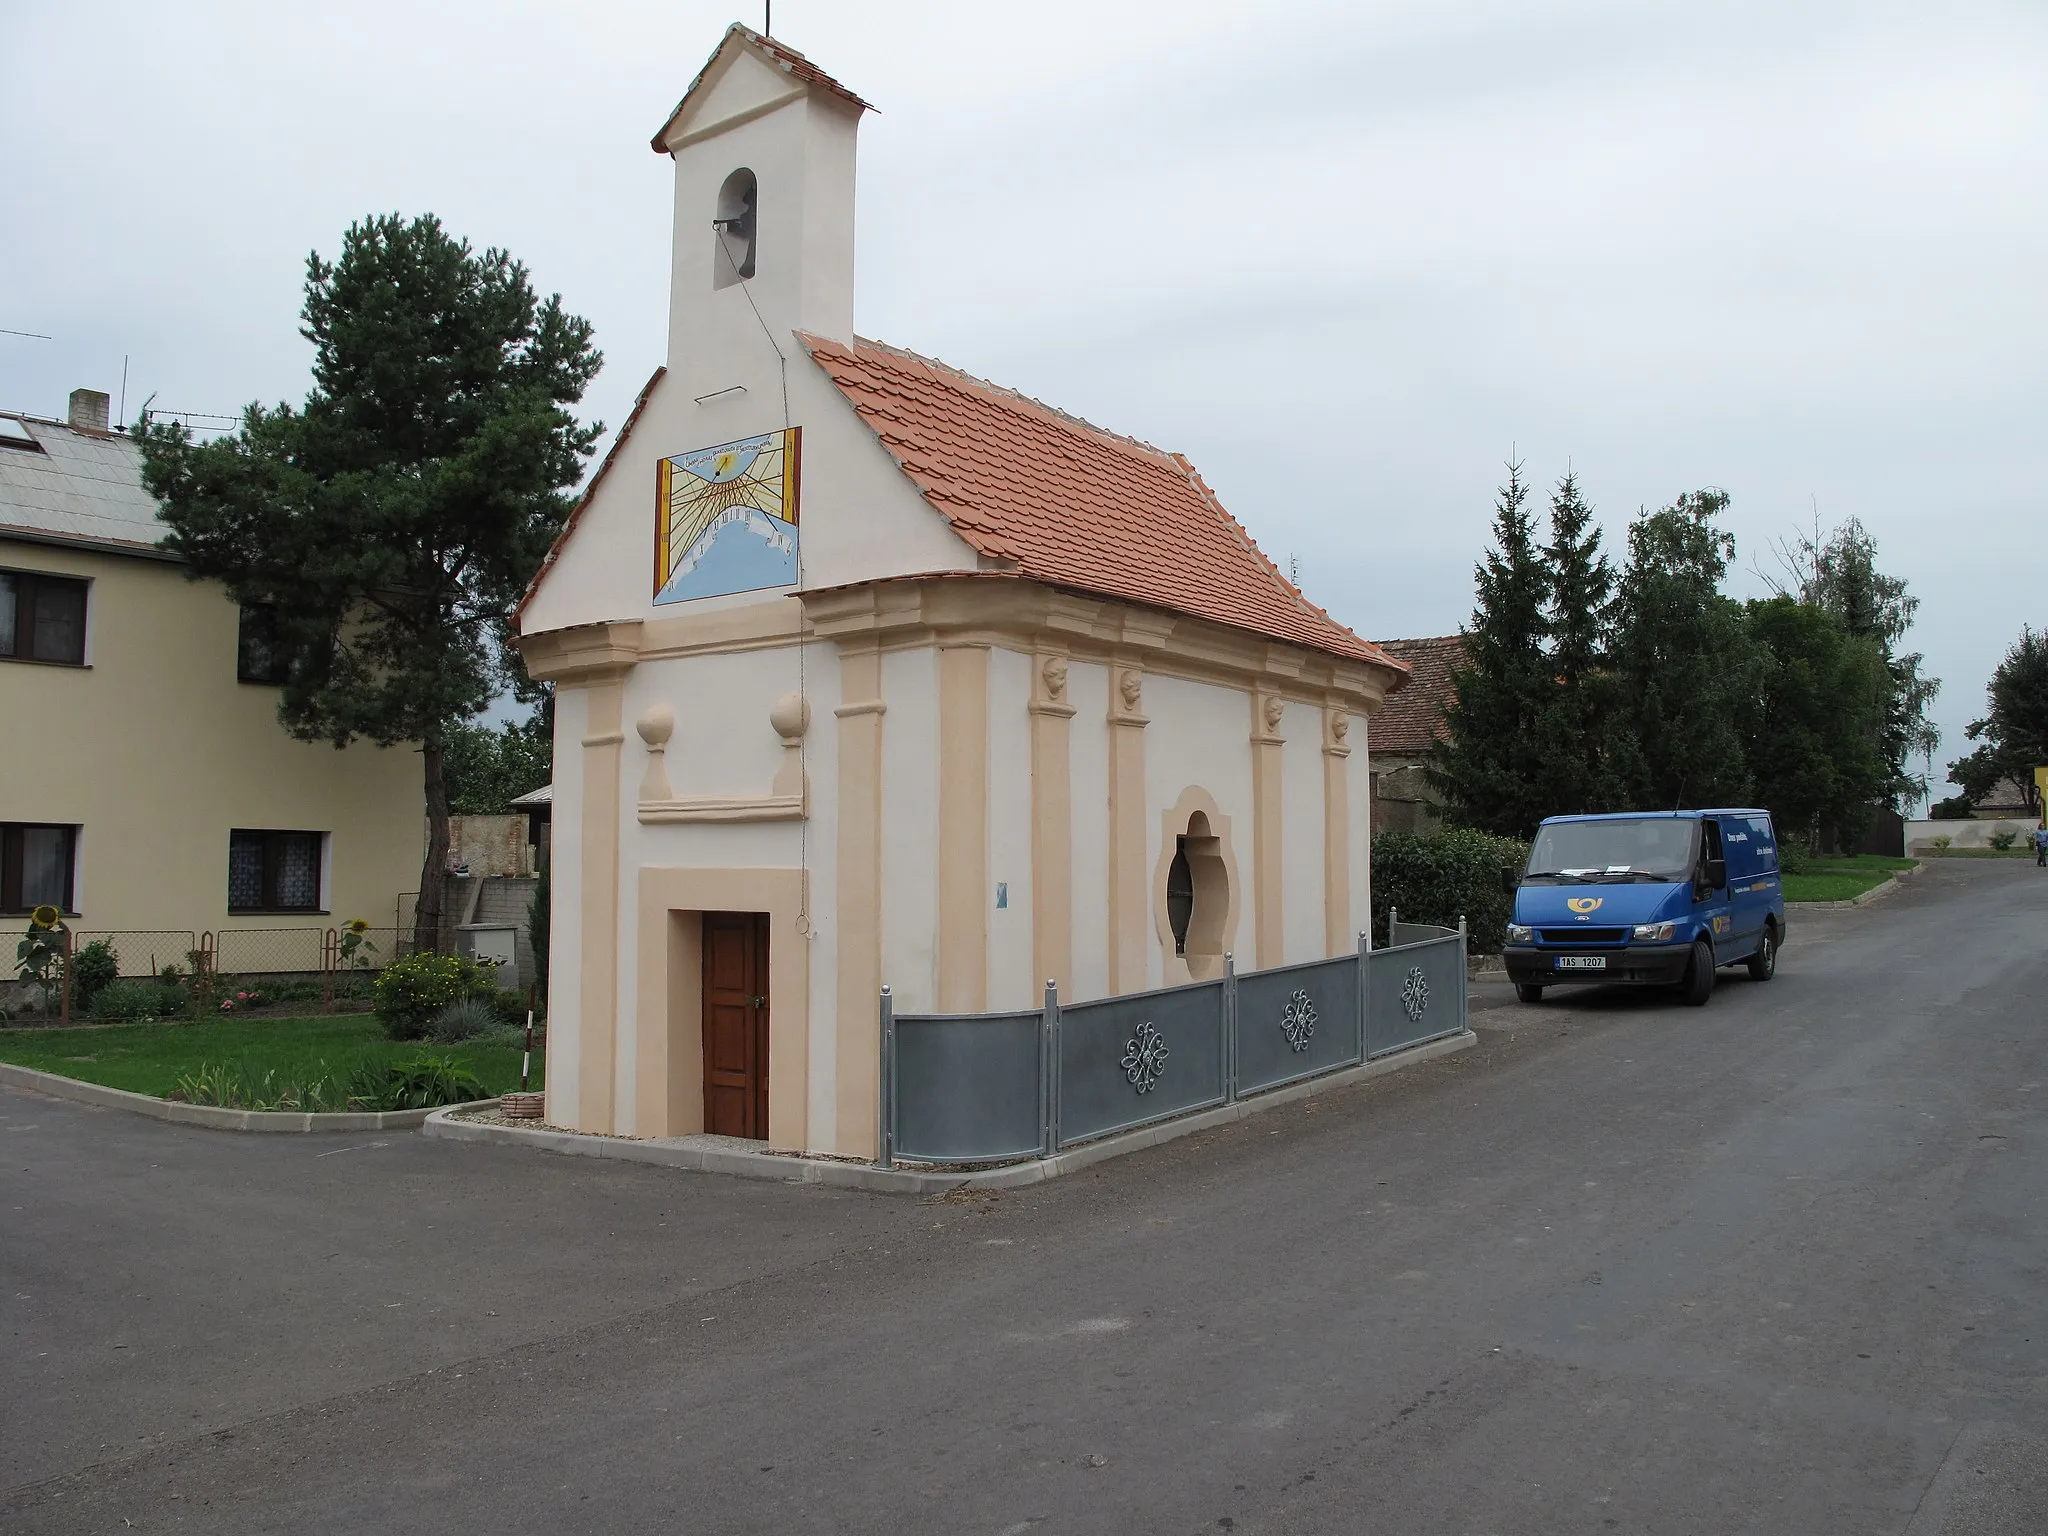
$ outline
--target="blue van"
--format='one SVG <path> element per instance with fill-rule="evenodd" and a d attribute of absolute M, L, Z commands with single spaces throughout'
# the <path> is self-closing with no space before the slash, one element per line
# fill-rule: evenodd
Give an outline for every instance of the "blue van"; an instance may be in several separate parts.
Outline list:
<path fill-rule="evenodd" d="M 1521 1002 L 1538 1003 L 1549 986 L 1590 983 L 1678 986 L 1687 1004 L 1703 1005 L 1711 994 L 1718 967 L 1745 962 L 1753 979 L 1770 980 L 1787 930 L 1776 837 L 1769 813 L 1758 808 L 1554 817 L 1540 824 L 1526 872 L 1517 885 L 1513 918 L 1506 931 L 1505 964 Z"/>

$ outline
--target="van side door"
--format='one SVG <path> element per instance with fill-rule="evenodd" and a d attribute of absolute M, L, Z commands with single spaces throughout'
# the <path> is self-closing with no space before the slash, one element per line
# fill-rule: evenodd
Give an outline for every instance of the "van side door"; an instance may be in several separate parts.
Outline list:
<path fill-rule="evenodd" d="M 1760 941 L 1765 920 L 1770 908 L 1770 883 L 1764 879 L 1766 843 L 1758 834 L 1755 822 L 1745 815 L 1719 818 L 1728 868 L 1729 909 L 1731 916 L 1731 942 L 1724 947 L 1731 956 L 1751 953 Z"/>
<path fill-rule="evenodd" d="M 1712 817 L 1702 817 L 1699 858 L 1694 870 L 1694 914 L 1699 930 L 1711 937 L 1717 962 L 1741 952 L 1740 943 L 1734 931 L 1734 919 L 1729 896 L 1729 875 L 1726 869 L 1726 846 L 1719 821 Z M 1709 870 L 1721 864 L 1719 885 L 1710 882 Z"/>

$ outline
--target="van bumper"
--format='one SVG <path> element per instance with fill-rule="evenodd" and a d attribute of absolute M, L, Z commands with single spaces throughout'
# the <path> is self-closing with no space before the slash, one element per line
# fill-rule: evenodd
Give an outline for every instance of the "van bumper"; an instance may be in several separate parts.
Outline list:
<path fill-rule="evenodd" d="M 1691 945 L 1674 943 L 1577 950 L 1559 947 L 1509 946 L 1503 953 L 1509 979 L 1516 984 L 1555 985 L 1673 985 L 1683 980 L 1691 958 Z M 1558 958 L 1597 957 L 1607 962 L 1603 969 L 1558 969 Z"/>

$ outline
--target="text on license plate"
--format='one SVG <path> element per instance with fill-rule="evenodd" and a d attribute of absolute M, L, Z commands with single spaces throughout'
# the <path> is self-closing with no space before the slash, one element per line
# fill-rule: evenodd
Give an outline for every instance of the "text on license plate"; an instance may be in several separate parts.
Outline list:
<path fill-rule="evenodd" d="M 1556 968 L 1562 970 L 1604 970 L 1607 965 L 1607 956 L 1558 956 L 1556 960 Z"/>

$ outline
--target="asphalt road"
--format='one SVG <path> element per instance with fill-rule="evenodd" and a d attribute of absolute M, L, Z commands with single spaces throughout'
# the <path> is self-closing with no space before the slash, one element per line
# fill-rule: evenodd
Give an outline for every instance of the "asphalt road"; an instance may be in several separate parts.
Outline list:
<path fill-rule="evenodd" d="M 1706 1010 L 1603 992 L 1478 1012 L 1479 1048 L 1022 1192 L 922 1203 L 386 1135 L 260 1138 L 190 1130 L 0 1090 L 0 1531 L 1184 1533 L 1903 1532 L 1916 1536 L 2048 1531 L 2048 1144 L 2036 1100 L 2048 1092 L 2048 876 L 2023 863 L 1951 861 L 1888 903 L 1800 921 L 1771 984 L 1729 974 Z"/>

